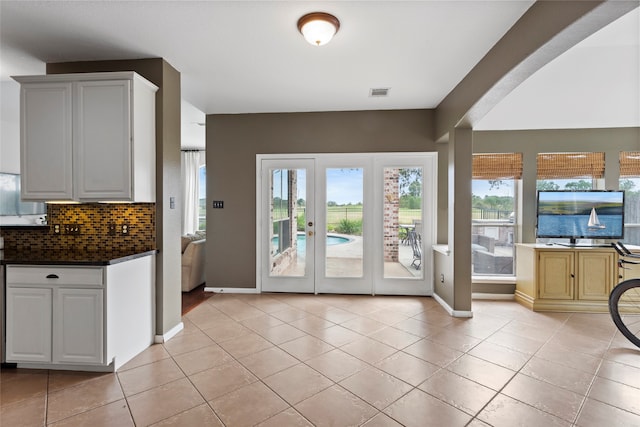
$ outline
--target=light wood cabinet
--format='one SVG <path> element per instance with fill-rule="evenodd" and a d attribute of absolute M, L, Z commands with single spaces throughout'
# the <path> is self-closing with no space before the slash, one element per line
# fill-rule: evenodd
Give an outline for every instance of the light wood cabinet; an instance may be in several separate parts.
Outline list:
<path fill-rule="evenodd" d="M 555 299 L 574 300 L 574 294 L 575 272 L 574 274 L 575 254 L 573 251 L 540 251 L 538 254 L 538 273 L 539 277 L 538 284 L 538 297 L 544 299 Z"/>
<path fill-rule="evenodd" d="M 27 200 L 121 201 L 155 202 L 155 93 L 158 88 L 134 72 L 92 73 L 14 77 L 21 85 L 21 198 Z"/>
<path fill-rule="evenodd" d="M 607 302 L 611 291 L 617 282 L 617 255 L 612 251 L 591 251 L 587 252 L 579 252 L 578 257 L 577 272 L 579 280 L 577 284 L 577 298 L 580 300 L 590 300 Z"/>
<path fill-rule="evenodd" d="M 613 249 L 603 248 L 568 248 L 556 246 L 520 244 L 516 246 L 516 290 L 515 297 L 517 301 L 536 311 L 570 311 L 603 312 L 608 311 L 607 303 L 610 292 L 618 280 L 617 255 Z"/>

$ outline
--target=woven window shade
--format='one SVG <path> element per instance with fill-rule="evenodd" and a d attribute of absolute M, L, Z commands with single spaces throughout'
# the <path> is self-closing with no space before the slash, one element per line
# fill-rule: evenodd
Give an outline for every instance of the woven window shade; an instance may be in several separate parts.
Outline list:
<path fill-rule="evenodd" d="M 509 178 L 516 179 L 521 179 L 522 175 L 522 153 L 494 153 L 490 154 L 473 154 L 473 179 L 482 179 L 486 180 L 505 179 Z"/>
<path fill-rule="evenodd" d="M 633 178 L 640 177 L 640 151 L 633 152 L 620 152 L 620 177 Z"/>
<path fill-rule="evenodd" d="M 556 179 L 579 178 L 591 178 L 595 179 L 604 177 L 605 157 L 603 152 L 577 152 L 575 153 L 539 153 L 537 156 L 537 179 Z"/>

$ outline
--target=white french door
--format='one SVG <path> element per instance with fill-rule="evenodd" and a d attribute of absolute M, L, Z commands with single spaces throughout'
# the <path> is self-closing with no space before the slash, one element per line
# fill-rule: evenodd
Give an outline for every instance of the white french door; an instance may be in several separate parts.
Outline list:
<path fill-rule="evenodd" d="M 258 272 L 262 290 L 272 292 L 292 292 L 315 293 L 315 256 L 314 193 L 314 159 L 302 158 L 290 158 L 288 159 L 266 159 L 258 160 L 259 194 L 261 199 L 257 202 L 258 216 Z"/>
<path fill-rule="evenodd" d="M 270 292 L 427 295 L 432 293 L 432 261 L 431 248 L 435 240 L 437 158 L 435 153 L 378 153 L 364 154 L 257 155 L 257 237 L 257 273 L 258 289 Z"/>

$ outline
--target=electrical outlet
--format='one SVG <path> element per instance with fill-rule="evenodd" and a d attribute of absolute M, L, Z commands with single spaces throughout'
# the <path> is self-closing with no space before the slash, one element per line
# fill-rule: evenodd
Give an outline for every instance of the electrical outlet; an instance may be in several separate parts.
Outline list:
<path fill-rule="evenodd" d="M 77 235 L 81 234 L 81 229 L 79 225 L 77 224 L 65 224 L 65 234 L 73 235 Z"/>
<path fill-rule="evenodd" d="M 51 226 L 54 234 L 60 234 L 61 232 L 61 227 L 59 224 L 55 224 Z"/>
<path fill-rule="evenodd" d="M 125 223 L 120 225 L 120 233 L 123 235 L 128 235 L 130 231 L 130 225 Z"/>
<path fill-rule="evenodd" d="M 108 232 L 107 234 L 110 236 L 114 236 L 116 235 L 116 231 L 117 229 L 116 224 L 112 223 L 107 224 Z"/>

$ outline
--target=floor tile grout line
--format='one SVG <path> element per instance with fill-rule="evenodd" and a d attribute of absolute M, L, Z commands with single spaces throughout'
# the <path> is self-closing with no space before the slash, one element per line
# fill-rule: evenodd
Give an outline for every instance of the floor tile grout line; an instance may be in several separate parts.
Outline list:
<path fill-rule="evenodd" d="M 329 388 L 333 386 L 337 386 L 340 387 L 347 392 L 351 394 L 353 394 L 353 393 L 340 384 L 340 382 L 344 381 L 362 371 L 362 369 L 357 371 L 346 377 L 341 379 L 339 382 L 333 381 L 332 379 L 328 378 L 323 374 L 307 364 L 308 360 L 306 361 L 298 359 L 293 355 L 287 352 L 287 354 L 289 354 L 293 357 L 297 359 L 301 364 L 303 364 L 324 377 L 328 379 L 332 382 L 332 385 L 328 387 Z M 273 392 L 290 405 L 289 407 L 295 410 L 299 413 L 295 408 L 295 406 L 290 404 L 285 400 L 284 399 L 284 397 L 280 395 L 277 391 L 272 389 L 269 385 L 264 382 L 264 379 L 260 378 L 258 379 Z M 412 388 L 406 393 L 396 399 L 384 408 L 385 409 L 394 403 L 398 400 L 405 396 L 412 391 L 416 389 L 417 389 L 417 387 L 412 385 L 405 382 L 399 378 L 396 378 L 400 381 L 411 386 Z M 372 416 L 372 417 L 365 421 L 365 423 L 379 414 L 384 412 L 363 399 L 361 397 L 354 394 L 356 397 L 375 409 L 377 410 L 376 414 Z M 367 364 L 367 368 L 363 368 L 365 369 L 370 368 L 379 369 L 374 366 L 368 362 L 357 357 L 353 355 L 349 355 L 353 357 L 354 357 L 363 363 Z M 304 400 L 309 399 L 327 389 L 327 388 L 325 388 L 317 392 L 312 395 L 308 397 Z M 295 328 L 297 327 L 293 325 L 291 325 L 291 322 L 294 322 L 301 319 L 299 319 L 286 323 Z M 400 350 L 396 349 L 396 351 L 388 357 L 390 357 L 396 354 L 402 350 Z M 311 336 L 313 336 L 312 334 L 306 331 L 302 330 L 301 331 Z M 334 348 L 333 350 L 341 348 L 328 343 L 326 343 L 333 346 Z M 277 347 L 280 348 L 279 345 L 273 344 Z M 392 327 L 388 325 L 387 325 L 384 327 Z M 304 417 L 301 413 L 302 417 L 306 419 L 306 417 Z M 363 335 L 363 337 L 369 337 L 364 335 Z M 280 350 L 282 350 L 286 352 L 286 350 L 282 349 Z M 285 369 L 280 371 L 279 372 L 283 371 L 287 369 Z M 387 375 L 394 376 L 390 374 L 389 374 Z M 360 335 L 357 331 L 356 333 Z M 276 373 L 272 374 L 275 375 Z M 388 417 L 388 414 L 384 414 L 387 415 Z"/>
<path fill-rule="evenodd" d="M 284 402 L 288 405 L 288 408 L 281 411 L 281 412 L 285 411 L 289 409 L 293 409 L 294 410 L 299 414 L 306 420 L 310 422 L 304 415 L 300 414 L 294 406 L 284 399 L 284 397 L 280 395 L 277 391 L 272 389 L 268 384 L 264 382 L 264 379 L 259 377 L 242 363 L 238 358 L 225 350 L 223 347 L 221 347 L 223 351 L 224 351 L 236 362 L 245 369 L 246 369 L 258 380 L 252 383 L 253 385 L 254 383 L 259 382 L 270 390 L 280 398 Z M 274 343 L 268 340 L 267 338 L 263 337 L 265 339 L 270 342 L 273 346 L 269 348 L 276 347 L 285 352 L 294 358 L 300 363 L 297 364 L 303 364 L 307 366 L 305 362 L 299 359 L 295 356 L 291 354 L 284 349 L 280 348 L 280 345 Z M 211 407 L 211 405 L 193 383 L 188 376 L 187 376 L 194 387 L 202 397 L 216 415 L 220 421 L 224 423 L 213 407 Z M 238 390 L 240 389 L 235 389 L 237 390 L 234 390 L 217 397 L 217 398 L 221 398 L 228 395 L 233 392 Z M 274 375 L 287 369 L 289 368 L 285 368 L 270 375 Z M 267 420 L 279 414 L 275 414 L 267 419 L 260 422 L 268 421 Z M 241 324 L 242 321 L 237 321 L 239 320 L 231 319 L 234 321 Z M 333 385 L 335 385 L 338 383 L 333 382 L 334 381 L 328 378 L 331 382 L 332 381 Z M 251 330 L 258 335 L 261 336 L 259 332 L 255 331 Z M 301 331 L 306 334 L 310 335 L 307 331 Z M 214 340 L 213 340 L 216 345 L 220 345 Z M 200 329 L 199 326 L 194 324 L 194 325 Z M 254 307 L 259 310 L 261 310 L 257 307 Z M 268 315 L 268 313 L 264 312 L 263 313 Z M 295 328 L 295 326 L 291 325 L 289 326 L 291 326 Z M 260 352 L 259 350 L 257 353 L 252 354 L 256 354 Z M 286 322 L 285 322 L 285 324 L 290 324 Z M 309 396 L 308 398 L 309 398 L 313 396 Z M 318 392 L 318 393 L 322 391 L 322 390 Z M 312 369 L 314 368 L 309 367 Z M 244 319 L 247 320 L 249 319 Z"/>
<path fill-rule="evenodd" d="M 597 375 L 605 359 L 604 354 L 602 356 L 598 357 L 599 359 L 598 367 L 590 374 L 591 376 L 590 382 L 584 395 L 580 395 L 581 396 L 581 402 L 575 415 L 573 420 L 569 421 L 572 425 L 576 425 L 577 422 L 581 414 L 585 404 L 589 396 L 593 384 L 596 380 Z M 562 326 L 556 329 L 552 335 L 548 339 L 532 356 L 530 360 L 547 344 L 556 336 L 558 335 L 564 326 L 566 326 L 568 321 L 572 318 L 575 313 L 569 313 Z M 543 382 L 561 389 L 567 390 L 564 388 L 548 382 L 546 381 L 541 381 Z M 607 348 L 609 348 L 613 340 L 613 336 L 609 341 Z M 587 353 L 577 352 L 579 353 L 588 355 L 593 357 L 593 355 Z M 572 392 L 577 395 L 579 394 L 572 391 L 573 390 L 568 390 Z M 613 406 L 605 402 L 601 402 L 611 406 Z M 525 401 L 521 403 L 527 404 Z M 528 375 L 523 373 L 523 375 L 529 376 Z M 535 379 L 537 378 L 531 377 L 529 377 Z"/>
<path fill-rule="evenodd" d="M 385 407 L 383 410 L 379 410 L 379 409 L 374 407 L 378 412 L 374 416 L 374 418 L 377 414 L 385 412 L 382 411 L 390 406 L 397 401 L 411 392 L 415 390 L 419 390 L 423 392 L 425 392 L 418 388 L 420 386 L 414 386 L 405 382 L 401 379 L 396 377 L 391 374 L 387 374 L 411 386 L 411 389 L 401 396 L 396 399 Z M 357 372 L 356 372 L 340 380 L 340 382 L 333 382 L 335 386 L 336 385 L 339 386 L 344 389 L 344 387 L 339 383 L 357 374 Z M 373 367 L 371 368 L 378 369 L 375 365 L 376 364 L 372 364 L 353 355 L 350 356 L 355 357 L 362 362 L 366 364 L 367 364 L 368 367 Z M 452 405 L 436 396 L 435 396 L 430 395 L 435 398 L 441 402 L 457 410 L 461 410 Z M 369 338 L 375 341 L 379 342 L 381 342 L 374 339 L 376 338 L 370 338 L 370 336 L 378 332 L 379 332 L 379 330 L 367 335 L 363 335 L 363 337 Z M 403 351 L 401 350 L 403 349 L 394 349 L 397 350 L 386 358 L 391 357 L 396 354 Z M 391 325 L 385 324 L 385 326 L 382 330 L 386 329 L 387 328 L 393 327 L 393 325 Z M 357 395 L 355 396 L 359 398 L 358 399 L 362 400 L 369 405 L 373 407 L 373 406 L 358 396 Z M 441 370 L 445 369 L 443 366 L 442 368 L 432 374 L 433 375 Z M 301 362 L 310 367 L 310 366 L 306 364 L 306 361 L 301 361 Z M 460 357 L 462 357 L 462 355 L 455 359 L 454 360 L 454 361 L 458 359 Z M 470 415 L 473 420 L 473 415 L 469 414 L 467 415 Z M 423 340 L 427 338 L 425 337 L 420 339 Z M 345 389 L 348 392 L 352 394 L 349 390 Z M 305 331 L 301 331 L 304 332 L 308 334 L 310 334 L 309 333 Z M 463 355 L 467 353 L 462 351 Z M 341 347 L 337 347 L 333 346 L 338 349 Z M 408 346 L 403 347 L 407 349 Z M 424 313 L 422 312 L 418 314 L 417 315 Z M 296 326 L 292 325 L 290 325 L 294 327 Z M 359 333 L 359 332 L 354 331 L 354 332 Z M 388 344 L 382 343 L 383 344 L 387 345 Z M 406 317 L 409 318 L 413 318 L 411 317 Z M 399 323 L 398 321 L 396 324 Z M 453 360 L 452 362 L 449 363 L 453 363 Z M 360 372 L 361 370 L 357 371 Z M 384 415 L 389 415 L 385 413 L 386 414 Z M 370 419 L 373 418 L 372 416 Z M 371 319 L 374 320 L 376 319 Z"/>
<path fill-rule="evenodd" d="M 574 426 L 580 417 L 588 399 L 599 372 L 605 360 L 606 354 L 606 350 L 601 358 L 597 368 L 594 373 L 588 386 L 584 397 L 577 412 L 574 420 L 573 421 Z M 615 338 L 615 331 L 609 340 L 607 347 L 607 352 L 610 348 Z M 606 403 L 605 401 L 601 403 Z"/>
<path fill-rule="evenodd" d="M 542 349 L 542 345 L 536 352 L 536 353 L 535 353 L 529 357 L 528 361 L 530 361 L 534 356 L 538 352 L 541 347 Z M 486 341 L 486 338 L 482 340 L 476 345 L 478 345 L 483 342 Z M 555 333 L 554 331 L 554 335 L 558 333 L 557 332 L 562 328 L 558 328 L 557 328 Z M 545 344 L 550 341 L 553 336 L 552 334 L 552 337 L 549 338 L 545 343 Z M 471 348 L 466 351 L 465 353 L 468 353 L 471 349 L 475 347 L 475 346 Z M 313 335 L 306 331 L 301 331 L 303 332 L 311 335 Z M 513 378 L 513 376 L 505 385 L 509 383 Z M 387 327 L 393 327 L 393 325 L 387 325 Z M 402 350 L 395 349 L 397 350 L 396 353 Z M 339 348 L 342 346 L 339 346 L 335 348 Z M 521 369 L 522 369 L 521 367 L 520 370 L 518 370 L 519 373 Z M 302 362 L 306 364 L 304 361 Z M 521 403 L 525 403 L 525 404 L 527 403 L 523 402 Z M 375 341 L 375 338 L 371 338 L 374 339 Z M 278 345 L 277 345 L 275 346 L 280 346 Z M 499 394 L 499 393 L 500 392 L 496 393 Z M 530 405 L 529 405 L 527 406 L 532 406 Z M 565 323 L 566 325 L 566 320 Z M 514 376 L 515 378 L 515 373 Z M 291 326 L 293 326 L 292 324 Z M 372 335 L 371 333 L 370 335 Z M 330 344 L 329 342 L 328 344 Z M 515 351 L 517 351 L 516 349 Z M 491 363 L 493 363 L 492 361 Z M 551 385 L 553 385 L 552 383 Z M 416 388 L 415 386 L 414 388 Z M 593 379 L 593 376 L 592 377 Z"/>
<path fill-rule="evenodd" d="M 613 363 L 620 364 L 626 366 L 633 367 L 632 365 L 628 365 L 623 362 L 617 360 L 609 359 L 607 356 L 607 351 L 605 352 L 596 356 L 594 356 L 598 358 L 598 365 L 594 372 L 590 373 L 591 379 L 589 386 L 587 390 L 586 395 L 584 395 L 580 406 L 572 423 L 575 424 L 579 418 L 580 414 L 584 407 L 586 399 L 595 381 L 597 380 L 598 374 L 602 366 L 605 361 L 609 360 Z M 562 329 L 570 325 L 569 324 L 574 315 L 570 314 L 567 318 L 562 321 L 562 325 L 554 329 L 553 333 L 531 356 L 529 356 L 528 360 L 523 366 L 518 369 L 517 373 L 522 373 L 522 368 L 533 359 L 536 355 L 540 353 L 541 349 L 547 344 L 555 337 L 559 334 L 568 331 Z M 47 373 L 47 399 L 45 407 L 45 412 L 48 408 L 48 401 L 49 395 L 48 397 L 50 383 L 51 379 L 51 373 L 49 370 Z M 469 354 L 469 352 L 482 343 L 487 341 L 487 339 L 492 335 L 488 335 L 490 336 L 481 339 L 476 345 L 471 347 L 467 349 L 462 353 Z M 568 350 L 574 351 L 578 353 L 588 355 L 594 358 L 592 354 L 584 352 L 579 348 L 576 349 L 567 347 Z M 610 405 L 606 402 L 602 402 L 603 404 L 614 407 L 630 414 L 634 414 L 635 413 L 625 408 L 620 408 L 614 405 Z M 614 335 L 609 339 L 607 345 L 607 349 L 610 350 L 612 345 L 615 338 L 615 330 Z M 517 320 L 512 318 L 511 318 L 509 322 L 499 328 L 496 332 L 506 327 L 510 323 Z M 396 351 L 388 357 L 391 357 L 396 354 L 400 352 L 404 353 L 402 350 L 407 348 L 405 346 L 403 349 L 399 349 L 395 348 Z M 515 376 L 512 376 L 498 393 L 501 393 L 504 388 L 512 381 Z M 369 366 L 373 366 L 373 368 L 380 369 L 374 364 L 368 364 L 370 363 L 358 358 L 360 360 L 365 363 Z M 118 380 L 120 388 L 123 393 L 125 399 L 127 399 L 127 395 L 124 395 L 124 391 L 123 389 L 118 376 Z M 177 362 L 174 355 L 168 353 L 168 357 L 171 357 L 176 365 Z M 280 348 L 280 344 L 276 344 L 267 339 L 271 343 L 273 347 Z M 518 401 L 526 405 L 534 408 L 540 410 L 534 406 L 521 401 L 516 399 Z M 198 325 L 194 323 L 194 326 L 200 331 L 204 331 Z M 258 378 L 257 381 L 261 381 L 266 387 L 266 383 L 264 383 L 263 379 L 256 376 Z M 189 378 L 189 377 L 180 366 L 181 370 L 185 376 L 185 377 Z M 479 358 L 486 361 L 490 363 L 496 363 L 489 360 L 483 359 L 480 356 Z M 310 333 L 305 331 L 301 331 L 307 335 L 314 336 Z M 338 349 L 342 346 L 334 346 L 330 343 L 326 343 Z M 332 380 L 332 383 L 344 388 L 338 383 Z M 385 328 L 394 327 L 394 325 L 390 325 L 386 324 Z M 412 389 L 409 392 L 420 386 L 415 386 L 411 385 Z M 242 323 L 238 320 L 230 319 L 236 323 Z M 211 340 L 214 344 L 219 345 L 214 339 Z M 556 387 L 563 388 L 551 383 L 547 383 Z M 344 305 L 338 308 L 344 311 Z M 260 335 L 256 330 L 251 330 L 258 335 Z M 446 326 L 443 328 L 445 329 L 451 326 L 450 324 Z M 374 338 L 370 339 L 386 344 L 379 341 Z M 234 360 L 238 361 L 236 358 L 230 355 Z M 131 409 L 129 405 L 128 408 L 131 415 Z M 303 363 L 306 365 L 306 361 L 299 361 Z M 266 315 L 270 314 L 266 312 L 262 312 Z M 445 368 L 441 368 L 436 372 L 438 372 Z M 444 401 L 438 398 L 440 400 L 444 403 L 448 403 Z M 620 384 L 625 385 L 627 384 L 618 382 Z M 617 382 L 616 380 L 610 380 L 613 382 Z M 489 402 L 495 398 L 495 394 L 494 396 Z M 382 412 L 382 410 L 378 410 L 378 413 Z M 306 312 L 311 316 L 310 312 Z M 501 346 L 501 344 L 497 344 L 495 345 Z M 226 315 L 225 313 L 221 312 L 221 313 Z M 370 334 L 369 337 L 374 334 Z M 585 333 L 584 336 L 588 336 Z M 504 348 L 510 348 L 509 346 Z M 148 363 L 154 363 L 153 361 Z M 291 404 L 289 407 L 293 407 Z M 301 311 L 306 311 L 305 309 Z M 421 321 L 423 320 L 415 319 Z M 519 350 L 511 349 L 517 351 Z M 477 355 L 473 357 L 478 357 Z M 528 375 L 523 373 L 523 375 Z M 397 378 L 401 381 L 403 380 Z M 542 382 L 547 382 L 546 380 Z M 583 394 L 582 392 L 578 394 Z M 453 405 L 448 405 L 455 407 Z M 315 337 L 319 339 L 321 338 Z M 394 375 L 388 374 L 392 376 Z M 452 363 L 454 362 L 449 362 Z M 502 365 L 497 365 L 500 366 Z M 128 400 L 127 403 L 128 405 Z M 46 417 L 46 412 L 45 414 Z"/>
<path fill-rule="evenodd" d="M 116 372 L 118 371 L 114 372 L 116 379 L 117 380 L 123 395 L 123 399 L 124 399 L 127 406 L 127 409 L 131 419 L 134 426 L 136 426 L 136 421 L 132 412 L 128 397 L 125 392 L 121 382 L 118 373 Z"/>
<path fill-rule="evenodd" d="M 492 401 L 496 399 L 516 376 L 521 373 L 522 369 L 534 358 L 536 353 L 545 345 L 543 343 L 534 354 L 530 355 L 526 362 L 516 371 L 514 373 L 511 377 L 496 393 L 492 398 L 488 400 L 486 404 L 473 416 L 472 421 L 476 419 L 485 423 L 487 422 L 478 417 L 482 412 Z M 497 333 L 503 329 L 515 320 L 512 319 L 504 325 L 486 338 L 481 342 L 484 342 Z M 512 398 L 519 402 L 535 409 L 540 410 L 534 406 L 529 404 L 518 399 Z M 549 342 L 555 334 L 557 330 L 545 342 L 545 344 Z M 551 415 L 559 419 L 563 419 L 553 414 L 551 414 L 545 411 L 541 411 Z M 493 362 L 487 361 L 487 362 L 496 364 Z M 511 396 L 505 395 L 511 398 Z"/>
<path fill-rule="evenodd" d="M 181 371 L 185 377 L 200 396 L 203 400 L 205 404 L 209 407 L 219 421 L 225 426 L 226 425 L 220 416 L 215 410 L 210 403 L 198 388 L 193 382 L 190 376 L 189 376 L 175 359 L 174 356 L 165 349 L 174 362 L 178 367 Z M 209 337 L 215 345 L 216 345 L 237 363 L 242 366 L 246 369 L 236 358 L 236 357 L 227 351 L 222 347 L 214 340 Z M 199 330 L 204 333 L 202 329 L 195 323 L 192 322 L 195 327 Z M 236 390 L 234 390 L 217 397 L 220 398 L 227 395 L 231 393 Z M 184 413 L 198 406 L 196 406 L 183 411 L 179 413 Z M 164 419 L 167 419 L 179 414 L 175 414 L 171 416 Z M 192 374 L 192 375 L 196 375 L 203 370 Z M 256 378 L 259 382 L 260 379 L 252 373 Z M 230 319 L 237 323 L 240 323 L 234 319 Z M 186 354 L 185 352 L 180 354 Z M 164 348 L 164 343 L 162 344 Z M 163 420 L 157 421 L 159 422 Z"/>
<path fill-rule="evenodd" d="M 285 352 L 294 358 L 299 362 L 297 365 L 301 364 L 305 366 L 306 366 L 321 375 L 325 378 L 332 382 L 332 385 L 317 392 L 312 395 L 303 400 L 305 400 L 313 397 L 330 387 L 335 386 L 339 386 L 343 388 L 344 390 L 344 387 L 340 386 L 339 383 L 334 381 L 315 369 L 307 364 L 306 361 L 298 359 L 296 356 L 288 352 L 284 349 L 280 347 L 280 344 L 276 344 L 270 341 L 271 345 L 272 343 L 274 347 L 276 347 Z M 288 406 L 288 408 L 284 410 L 291 409 L 295 411 L 306 420 L 310 422 L 312 424 L 314 424 L 309 420 L 295 408 L 295 405 L 291 404 L 282 396 L 265 382 L 264 379 L 259 377 L 252 372 L 252 373 L 258 380 L 260 382 L 266 387 L 270 390 L 286 403 Z M 295 326 L 289 323 L 294 322 L 301 319 L 297 319 L 290 322 L 285 322 L 285 324 L 287 324 L 301 331 L 310 336 L 314 336 L 313 335 L 306 331 L 300 329 Z M 242 366 L 246 369 L 248 369 L 247 367 L 243 365 L 240 361 L 230 354 L 231 357 Z M 282 372 L 289 368 L 286 368 L 281 370 L 270 375 L 270 376 L 275 375 L 278 373 Z M 328 351 L 331 351 L 339 348 L 332 345 L 333 349 Z M 275 414 L 275 415 L 271 417 L 266 420 L 260 421 L 262 422 L 266 421 L 271 418 L 279 414 Z M 253 331 L 257 334 L 260 335 L 258 331 Z M 291 340 L 286 342 L 289 342 L 295 340 L 295 339 Z M 229 393 L 224 394 L 228 396 Z M 362 400 L 359 396 L 358 399 Z M 382 411 L 378 411 L 379 414 Z M 326 352 L 325 352 L 321 354 L 328 353 Z M 330 345 L 332 344 L 328 343 L 326 343 Z M 364 402 L 367 403 L 368 405 L 368 402 Z M 240 323 L 242 322 L 237 322 Z M 214 412 L 215 414 L 215 409 Z M 281 411 L 282 412 L 285 410 Z"/>
<path fill-rule="evenodd" d="M 50 380 L 51 370 L 48 370 L 47 375 L 47 384 L 45 396 L 44 415 L 44 425 L 47 426 L 48 424 L 48 420 L 49 400 L 49 394 Z"/>

